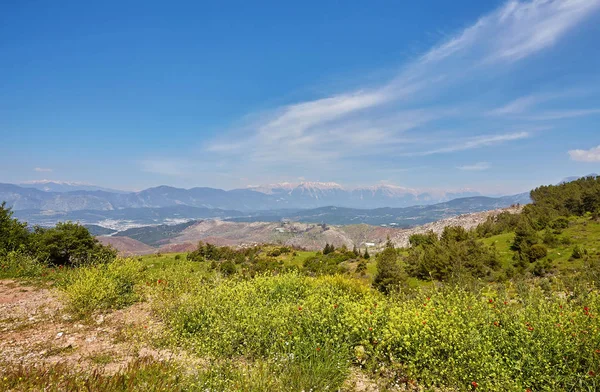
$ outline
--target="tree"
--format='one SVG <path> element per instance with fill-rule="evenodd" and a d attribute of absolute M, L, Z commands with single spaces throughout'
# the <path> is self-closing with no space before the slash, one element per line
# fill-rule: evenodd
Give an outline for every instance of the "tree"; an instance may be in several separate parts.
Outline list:
<path fill-rule="evenodd" d="M 13 214 L 12 208 L 6 207 L 6 202 L 2 202 L 0 205 L 0 255 L 16 250 L 27 245 L 29 237 L 29 232 L 27 229 L 27 224 L 19 222 L 16 218 L 12 218 Z"/>
<path fill-rule="evenodd" d="M 359 257 L 360 255 L 360 254 L 355 244 L 353 247 L 352 253 L 356 256 L 354 257 Z"/>
<path fill-rule="evenodd" d="M 31 234 L 31 248 L 35 256 L 41 261 L 56 265 L 77 266 L 89 263 L 105 262 L 110 261 L 115 258 L 117 254 L 115 250 L 99 243 L 84 226 L 70 222 L 60 222 L 53 228 L 46 228 L 36 227 L 33 234 Z"/>
<path fill-rule="evenodd" d="M 365 259 L 369 259 L 370 257 L 369 253 L 368 252 L 368 248 L 365 248 L 365 251 L 363 257 Z"/>
<path fill-rule="evenodd" d="M 414 234 L 409 237 L 409 242 L 410 246 L 415 247 L 426 244 L 430 245 L 438 242 L 438 236 L 431 230 L 424 234 Z"/>
<path fill-rule="evenodd" d="M 418 246 L 414 246 L 410 248 L 407 260 L 407 271 L 411 276 L 426 280 L 433 279 L 443 281 L 454 280 L 469 277 L 481 278 L 487 276 L 494 270 L 498 269 L 500 265 L 496 249 L 492 246 L 487 246 L 473 238 L 466 235 L 460 230 L 451 228 L 444 230 L 443 239 L 437 242 L 424 241 Z"/>
<path fill-rule="evenodd" d="M 326 243 L 326 244 L 323 250 L 323 255 L 326 255 L 332 252 L 331 245 L 330 247 L 329 243 Z"/>
<path fill-rule="evenodd" d="M 236 273 L 237 269 L 235 264 L 234 261 L 230 260 L 224 260 L 220 265 L 220 271 L 226 276 L 230 276 Z"/>
<path fill-rule="evenodd" d="M 393 247 L 387 247 L 380 253 L 376 257 L 376 264 L 377 272 L 374 278 L 373 285 L 375 288 L 384 293 L 388 293 L 394 288 L 399 286 L 406 278 L 403 270 L 398 261 L 398 255 L 396 251 Z"/>
<path fill-rule="evenodd" d="M 467 240 L 469 236 L 468 232 L 464 228 L 460 226 L 448 226 L 444 228 L 440 240 L 444 243 L 459 242 Z"/>
<path fill-rule="evenodd" d="M 538 242 L 538 238 L 537 233 L 532 227 L 529 223 L 527 219 L 523 219 L 515 231 L 515 236 L 511 248 L 515 252 L 518 259 L 529 259 L 528 255 L 532 246 Z"/>

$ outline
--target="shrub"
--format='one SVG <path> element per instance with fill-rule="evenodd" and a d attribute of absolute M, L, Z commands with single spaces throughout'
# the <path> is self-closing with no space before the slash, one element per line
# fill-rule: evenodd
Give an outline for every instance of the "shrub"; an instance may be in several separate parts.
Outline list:
<path fill-rule="evenodd" d="M 322 275 L 327 274 L 331 275 L 346 272 L 346 268 L 340 265 L 343 262 L 352 257 L 345 254 L 337 253 L 326 253 L 328 254 L 315 255 L 308 258 L 304 261 L 303 267 L 305 271 L 312 275 Z"/>
<path fill-rule="evenodd" d="M 78 266 L 95 263 L 112 261 L 116 256 L 116 251 L 99 243 L 84 226 L 70 222 L 60 222 L 53 228 L 45 228 L 37 227 L 31 237 L 30 241 L 33 254 L 40 260 L 54 265 L 73 266 Z"/>
<path fill-rule="evenodd" d="M 550 247 L 555 247 L 559 244 L 559 240 L 558 236 L 548 229 L 546 229 L 542 240 L 544 244 Z"/>
<path fill-rule="evenodd" d="M 406 268 L 409 275 L 424 280 L 434 280 L 446 281 L 472 277 L 481 278 L 490 275 L 492 271 L 497 270 L 500 266 L 498 255 L 494 247 L 485 245 L 479 241 L 460 234 L 460 230 L 444 236 L 444 241 L 421 241 L 419 246 L 410 247 Z"/>
<path fill-rule="evenodd" d="M 87 316 L 96 311 L 122 308 L 135 302 L 140 298 L 134 289 L 135 284 L 142 278 L 143 266 L 140 262 L 134 259 L 117 259 L 109 263 L 78 268 L 71 271 L 59 285 L 66 295 L 69 310 L 80 316 Z"/>
<path fill-rule="evenodd" d="M 556 230 L 560 230 L 568 228 L 569 224 L 569 220 L 565 217 L 559 217 L 557 218 L 551 222 L 550 226 L 554 229 Z"/>
<path fill-rule="evenodd" d="M 35 258 L 22 252 L 12 251 L 5 256 L 0 256 L 0 278 L 32 278 L 41 276 L 46 269 L 45 265 Z"/>
<path fill-rule="evenodd" d="M 534 264 L 534 266 L 532 272 L 534 276 L 538 276 L 539 277 L 544 276 L 552 271 L 552 261 L 547 259 L 539 261 L 538 261 Z"/>
<path fill-rule="evenodd" d="M 534 244 L 529 248 L 527 252 L 527 256 L 530 262 L 534 262 L 547 256 L 547 249 L 544 245 L 538 244 Z"/>
<path fill-rule="evenodd" d="M 585 249 L 578 245 L 576 245 L 573 249 L 571 256 L 572 259 L 579 259 L 583 258 L 586 253 L 587 253 Z"/>
<path fill-rule="evenodd" d="M 367 264 L 365 260 L 360 260 L 356 267 L 355 271 L 356 273 L 360 273 L 361 275 L 365 275 L 367 270 Z"/>
<path fill-rule="evenodd" d="M 219 270 L 226 276 L 230 276 L 236 273 L 237 269 L 235 263 L 231 260 L 227 260 L 220 263 Z"/>
<path fill-rule="evenodd" d="M 6 202 L 2 202 L 0 205 L 0 256 L 1 256 L 9 252 L 18 250 L 28 244 L 28 239 L 29 233 L 27 229 L 27 225 L 18 221 L 17 219 L 12 218 L 13 214 L 12 209 L 6 206 Z"/>

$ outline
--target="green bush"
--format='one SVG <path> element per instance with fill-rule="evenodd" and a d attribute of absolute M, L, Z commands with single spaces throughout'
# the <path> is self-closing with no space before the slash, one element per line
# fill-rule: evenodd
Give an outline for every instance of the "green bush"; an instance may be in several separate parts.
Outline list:
<path fill-rule="evenodd" d="M 0 278 L 29 278 L 40 277 L 46 269 L 45 265 L 35 258 L 22 252 L 12 251 L 4 256 L 0 256 Z"/>
<path fill-rule="evenodd" d="M 46 228 L 36 227 L 35 231 L 30 236 L 30 251 L 40 260 L 53 265 L 72 266 L 78 266 L 111 261 L 115 258 L 117 254 L 116 250 L 100 244 L 98 240 L 92 236 L 86 228 L 80 224 L 69 222 L 59 222 L 54 228 Z"/>
<path fill-rule="evenodd" d="M 125 307 L 137 301 L 140 295 L 134 291 L 135 284 L 141 280 L 144 267 L 137 259 L 119 259 L 109 263 L 77 268 L 70 271 L 59 285 L 66 295 L 69 310 L 80 316 L 87 316 L 94 312 Z"/>
<path fill-rule="evenodd" d="M 426 241 L 422 238 L 414 243 L 418 245 L 410 247 L 406 268 L 407 272 L 410 276 L 425 280 L 455 281 L 459 279 L 481 278 L 489 276 L 494 271 L 499 269 L 500 265 L 496 249 L 492 246 L 488 246 L 468 235 L 465 231 L 454 228 L 446 228 L 440 241 L 434 241 L 433 236 L 428 236 Z"/>
<path fill-rule="evenodd" d="M 339 253 L 332 251 L 332 252 L 314 255 L 306 259 L 303 264 L 304 271 L 311 275 L 323 275 L 328 274 L 330 275 L 347 272 L 347 268 L 340 264 L 354 256 L 349 251 L 350 255 L 343 253 Z"/>
<path fill-rule="evenodd" d="M 534 244 L 529 248 L 527 252 L 527 256 L 530 262 L 534 262 L 543 258 L 547 256 L 547 249 L 544 245 L 538 244 Z"/>
<path fill-rule="evenodd" d="M 13 214 L 12 209 L 6 206 L 6 202 L 2 202 L 0 205 L 0 256 L 5 255 L 9 252 L 18 250 L 28 245 L 28 241 L 29 233 L 27 229 L 27 224 L 19 222 L 17 219 L 12 218 Z"/>
<path fill-rule="evenodd" d="M 584 257 L 587 253 L 585 249 L 578 245 L 576 245 L 573 249 L 571 256 L 572 259 L 580 259 Z"/>

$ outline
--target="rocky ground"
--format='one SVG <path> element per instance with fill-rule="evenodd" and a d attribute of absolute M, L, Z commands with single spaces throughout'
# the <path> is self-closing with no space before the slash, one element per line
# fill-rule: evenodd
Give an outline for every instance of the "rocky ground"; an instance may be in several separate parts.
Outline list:
<path fill-rule="evenodd" d="M 485 221 L 491 216 L 495 216 L 503 212 L 516 213 L 521 212 L 522 208 L 521 206 L 517 207 L 516 206 L 507 208 L 460 215 L 430 223 L 410 229 L 406 229 L 398 230 L 394 236 L 390 237 L 395 246 L 400 247 L 409 247 L 409 237 L 414 234 L 420 234 L 432 231 L 437 234 L 441 234 L 446 226 L 459 226 L 468 230 L 474 228 Z"/>
<path fill-rule="evenodd" d="M 104 315 L 97 316 L 90 320 L 75 320 L 65 311 L 61 300 L 56 292 L 48 288 L 31 286 L 11 280 L 0 280 L 0 351 L 2 355 L 0 360 L 5 366 L 10 364 L 39 365 L 61 362 L 88 370 L 98 368 L 108 372 L 115 372 L 122 368 L 135 358 L 149 356 L 159 359 L 168 359 L 173 355 L 169 352 L 154 349 L 147 343 L 149 336 L 161 326 L 150 314 L 146 304 L 142 303 Z"/>

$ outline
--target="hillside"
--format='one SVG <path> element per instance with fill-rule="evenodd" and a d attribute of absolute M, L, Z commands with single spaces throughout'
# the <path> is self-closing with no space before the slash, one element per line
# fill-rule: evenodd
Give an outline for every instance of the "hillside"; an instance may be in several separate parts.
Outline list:
<path fill-rule="evenodd" d="M 127 237 L 117 237 L 101 236 L 96 238 L 103 244 L 110 246 L 117 250 L 121 256 L 126 256 L 139 255 L 150 254 L 156 252 L 156 249 L 141 242 L 131 238 Z"/>
<path fill-rule="evenodd" d="M 446 226 L 460 226 L 469 229 L 483 222 L 489 217 L 505 211 L 516 213 L 521 209 L 516 207 L 468 214 L 464 214 L 409 229 L 402 229 L 361 224 L 349 225 L 332 225 L 296 222 L 238 222 L 210 220 L 173 226 L 144 227 L 127 230 L 114 235 L 121 237 L 131 237 L 148 245 L 159 248 L 162 253 L 179 246 L 183 249 L 188 249 L 200 241 L 222 246 L 237 246 L 253 244 L 280 244 L 314 250 L 322 249 L 328 242 L 338 247 L 344 245 L 351 248 L 355 245 L 362 248 L 368 243 L 372 249 L 380 248 L 389 236 L 397 246 L 407 246 L 409 236 L 416 233 L 422 233 L 432 230 L 439 235 Z M 114 246 L 120 250 L 119 244 L 115 242 Z"/>

